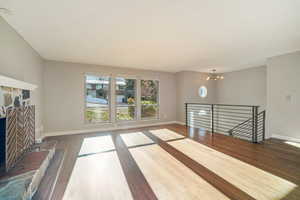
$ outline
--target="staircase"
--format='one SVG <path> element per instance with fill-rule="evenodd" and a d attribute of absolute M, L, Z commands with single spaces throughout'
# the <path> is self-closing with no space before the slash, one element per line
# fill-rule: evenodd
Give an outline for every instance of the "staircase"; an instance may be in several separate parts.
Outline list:
<path fill-rule="evenodd" d="M 240 124 L 228 131 L 229 135 L 235 137 L 242 139 L 248 140 L 250 139 L 254 142 L 256 143 L 264 140 L 265 136 L 265 115 L 266 111 L 265 110 L 261 112 L 260 112 L 255 119 L 251 118 Z M 256 123 L 252 123 L 256 121 Z M 253 130 L 253 126 L 255 126 L 254 128 Z"/>
<path fill-rule="evenodd" d="M 245 105 L 214 104 L 192 103 L 185 103 L 186 119 L 186 126 L 203 129 L 212 133 L 219 133 L 227 135 L 256 143 L 262 142 L 265 138 L 265 111 L 258 113 L 259 106 Z"/>

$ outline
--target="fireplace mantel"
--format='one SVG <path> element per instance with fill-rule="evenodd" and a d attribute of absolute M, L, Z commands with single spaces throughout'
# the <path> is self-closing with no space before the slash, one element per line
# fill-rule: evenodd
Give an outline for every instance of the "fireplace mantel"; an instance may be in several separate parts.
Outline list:
<path fill-rule="evenodd" d="M 26 90 L 35 90 L 38 86 L 33 84 L 22 81 L 17 80 L 12 78 L 1 75 L 0 76 L 0 86 L 3 86 L 8 87 L 21 89 Z"/>

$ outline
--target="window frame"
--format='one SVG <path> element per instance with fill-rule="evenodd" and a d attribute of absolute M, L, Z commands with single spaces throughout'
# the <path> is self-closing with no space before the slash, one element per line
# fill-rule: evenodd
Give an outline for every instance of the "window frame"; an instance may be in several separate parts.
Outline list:
<path fill-rule="evenodd" d="M 140 121 L 147 121 L 160 120 L 160 88 L 161 90 L 160 85 L 160 80 L 155 78 L 143 77 L 138 81 L 140 81 L 139 83 L 140 91 L 140 95 L 139 99 L 140 103 L 139 107 L 140 113 Z M 157 100 L 157 104 L 153 104 L 151 105 L 156 105 L 157 107 L 157 113 L 155 117 L 149 118 L 142 118 L 142 106 L 143 106 L 141 98 L 142 98 L 141 91 L 141 82 L 142 80 L 149 81 L 149 80 L 153 81 L 157 81 L 158 83 L 158 87 Z"/>
<path fill-rule="evenodd" d="M 122 74 L 118 74 L 101 72 L 86 72 L 83 77 L 84 89 L 84 114 L 83 112 L 84 118 L 84 124 L 88 126 L 93 125 L 93 126 L 97 125 L 114 124 L 118 125 L 119 124 L 128 124 L 136 122 L 149 121 L 155 121 L 160 120 L 160 94 L 161 88 L 160 79 L 156 77 L 148 76 L 138 76 Z M 86 96 L 87 92 L 86 83 L 86 75 L 95 76 L 99 76 L 97 77 L 105 76 L 109 77 L 110 82 L 109 83 L 109 95 L 108 110 L 109 120 L 100 122 L 89 122 L 86 115 L 87 107 L 87 103 Z M 128 79 L 132 79 L 136 80 L 135 97 L 136 95 L 135 114 L 135 119 L 131 120 L 117 120 L 117 108 L 118 106 L 116 102 L 116 78 L 118 77 Z M 142 118 L 141 87 L 141 80 L 147 80 L 158 81 L 157 104 L 152 104 L 157 106 L 157 113 L 155 117 L 151 118 Z"/>
<path fill-rule="evenodd" d="M 139 120 L 138 117 L 138 94 L 137 89 L 138 79 L 139 78 L 126 75 L 118 75 L 114 76 L 114 84 L 115 82 L 114 89 L 114 102 L 115 118 L 115 122 L 118 123 L 134 122 Z M 117 104 L 116 91 L 116 78 L 132 79 L 135 80 L 135 105 L 133 106 L 127 105 L 121 106 Z M 117 111 L 118 107 L 133 107 L 135 108 L 135 112 L 134 119 L 130 120 L 118 120 L 117 117 Z"/>
<path fill-rule="evenodd" d="M 84 124 L 87 125 L 107 124 L 112 124 L 112 102 L 111 104 L 112 96 L 111 91 L 112 85 L 112 81 L 113 77 L 111 74 L 103 73 L 85 73 L 84 76 L 84 114 Z M 86 116 L 87 108 L 87 98 L 86 100 L 87 94 L 87 89 L 86 84 L 87 76 L 106 77 L 110 78 L 109 79 L 109 83 L 108 92 L 109 92 L 108 99 L 108 106 L 107 104 L 108 110 L 108 114 L 109 118 L 107 121 L 95 122 L 89 122 L 87 119 L 87 114 Z"/>

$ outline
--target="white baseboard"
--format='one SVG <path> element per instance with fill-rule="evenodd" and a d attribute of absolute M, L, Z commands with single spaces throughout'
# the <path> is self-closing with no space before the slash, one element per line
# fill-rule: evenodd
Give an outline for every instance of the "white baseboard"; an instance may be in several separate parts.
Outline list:
<path fill-rule="evenodd" d="M 185 123 L 184 122 L 176 121 L 175 122 L 176 124 L 185 125 Z"/>
<path fill-rule="evenodd" d="M 76 130 L 62 131 L 48 132 L 47 132 L 43 134 L 42 139 L 46 138 L 47 137 L 53 136 L 72 135 L 80 134 L 97 132 L 110 131 L 121 130 L 135 128 L 140 128 L 145 127 L 162 125 L 173 124 L 175 123 L 180 124 L 180 122 L 174 121 L 171 121 L 167 122 L 161 122 L 148 124 L 136 125 L 124 126 L 105 128 L 86 129 Z"/>
<path fill-rule="evenodd" d="M 287 136 L 273 134 L 271 137 L 274 138 L 285 140 L 295 142 L 300 142 L 300 139 L 299 138 L 295 138 Z"/>

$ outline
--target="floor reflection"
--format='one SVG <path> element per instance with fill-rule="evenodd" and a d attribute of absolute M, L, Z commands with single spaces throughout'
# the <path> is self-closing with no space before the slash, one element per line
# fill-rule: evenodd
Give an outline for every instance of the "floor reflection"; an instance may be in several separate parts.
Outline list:
<path fill-rule="evenodd" d="M 300 143 L 293 142 L 287 141 L 285 143 L 295 147 L 300 148 Z"/>

